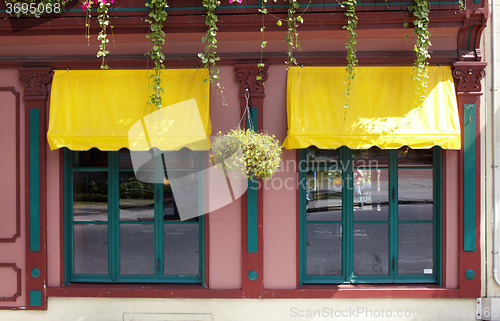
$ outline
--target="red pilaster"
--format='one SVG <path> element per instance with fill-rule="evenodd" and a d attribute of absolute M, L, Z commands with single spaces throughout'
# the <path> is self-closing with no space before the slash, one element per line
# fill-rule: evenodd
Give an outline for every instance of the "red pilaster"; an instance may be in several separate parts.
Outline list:
<path fill-rule="evenodd" d="M 260 298 L 263 294 L 263 202 L 263 197 L 262 180 L 256 185 L 262 187 L 257 190 L 257 253 L 247 253 L 247 229 L 246 225 L 247 219 L 247 200 L 246 195 L 243 196 L 242 213 L 242 275 L 242 296 L 246 298 Z M 268 67 L 267 65 L 261 68 L 257 67 L 257 63 L 252 64 L 239 64 L 235 65 L 236 73 L 235 77 L 240 83 L 240 102 L 242 114 L 246 107 L 246 99 L 245 94 L 248 88 L 250 95 L 251 107 L 257 107 L 257 118 L 256 131 L 263 131 L 263 105 L 265 96 L 263 83 L 268 77 L 267 71 Z M 254 280 L 250 280 L 248 274 L 251 271 L 255 271 L 258 277 Z"/>
<path fill-rule="evenodd" d="M 480 157 L 481 153 L 480 134 L 481 128 L 480 124 L 481 102 L 480 97 L 482 94 L 481 79 L 485 77 L 485 71 L 486 63 L 477 61 L 460 61 L 453 64 L 453 76 L 456 80 L 456 87 L 459 111 L 461 120 L 461 131 L 464 132 L 464 122 L 463 117 L 465 104 L 471 104 L 475 105 L 475 132 L 476 148 L 475 152 L 476 162 L 476 170 L 475 174 L 476 182 L 476 203 L 475 207 L 476 217 L 475 221 L 476 223 L 475 235 L 476 251 L 464 251 L 464 207 L 462 202 L 464 194 L 464 187 L 466 183 L 463 176 L 464 170 L 464 153 L 463 134 L 462 137 L 462 149 L 460 155 L 460 200 L 456 200 L 461 203 L 459 207 L 460 212 L 459 233 L 460 244 L 459 263 L 459 287 L 460 297 L 480 297 L 481 293 L 481 224 L 481 195 L 480 166 L 481 162 Z M 471 279 L 466 277 L 466 271 L 473 270 L 476 275 Z"/>
<path fill-rule="evenodd" d="M 47 243 L 46 196 L 46 150 L 47 146 L 46 133 L 46 107 L 48 95 L 48 85 L 51 81 L 52 75 L 50 67 L 22 67 L 19 69 L 20 81 L 24 86 L 24 91 L 23 95 L 25 110 L 25 196 L 26 237 L 27 239 L 26 252 L 26 279 L 27 309 L 47 309 L 46 291 L 47 279 Z M 39 250 L 35 251 L 30 250 L 30 176 L 30 132 L 35 124 L 30 124 L 30 111 L 39 110 L 38 136 L 39 140 L 39 158 L 38 162 L 39 174 L 39 214 Z M 41 292 L 41 304 L 31 305 L 30 295 L 33 290 L 37 293 Z M 37 297 L 34 301 L 40 302 Z"/>

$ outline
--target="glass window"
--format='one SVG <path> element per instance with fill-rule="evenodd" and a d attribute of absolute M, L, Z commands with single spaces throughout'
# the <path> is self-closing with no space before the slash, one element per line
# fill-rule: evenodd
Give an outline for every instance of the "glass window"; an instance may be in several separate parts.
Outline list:
<path fill-rule="evenodd" d="M 65 208 L 66 236 L 66 255 L 67 282 L 126 282 L 203 283 L 203 217 L 197 200 L 203 200 L 203 179 L 197 179 L 202 175 L 203 157 L 199 152 L 184 151 L 152 154 L 162 157 L 151 157 L 136 173 L 132 165 L 131 153 L 127 150 L 116 152 L 102 152 L 96 149 L 84 152 L 75 152 L 65 151 Z M 190 182 L 180 188 L 189 190 L 189 197 L 192 203 L 182 208 L 188 210 L 190 219 L 181 220 L 165 163 L 169 164 L 173 176 L 184 179 L 177 181 Z"/>
<path fill-rule="evenodd" d="M 440 172 L 441 150 L 438 146 L 430 150 L 413 150 L 407 147 L 396 150 L 382 150 L 376 147 L 366 150 L 353 150 L 343 147 L 335 151 L 305 150 L 301 152 L 302 159 L 308 159 L 300 174 L 305 183 L 299 185 L 304 189 L 301 210 L 301 279 L 303 283 L 437 283 L 439 269 L 437 232 L 439 224 Z M 311 161 L 311 155 L 320 156 L 329 160 L 319 164 Z"/>

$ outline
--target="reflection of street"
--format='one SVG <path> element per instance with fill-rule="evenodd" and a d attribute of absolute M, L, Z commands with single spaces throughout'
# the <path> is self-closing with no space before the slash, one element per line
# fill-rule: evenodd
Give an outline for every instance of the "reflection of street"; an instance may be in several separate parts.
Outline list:
<path fill-rule="evenodd" d="M 354 249 L 354 275 L 389 275 L 389 243 L 388 223 L 369 224 L 365 223 L 354 223 L 353 235 Z M 307 274 L 312 275 L 341 275 L 342 267 L 342 224 L 312 224 L 307 226 Z M 422 223 L 418 224 L 406 223 L 400 223 L 398 237 L 398 264 L 399 274 L 414 274 L 421 275 L 433 273 L 433 228 L 432 223 Z"/>
<path fill-rule="evenodd" d="M 155 245 L 154 212 L 153 205 L 143 202 L 139 207 L 137 203 L 131 204 L 120 202 L 120 216 L 119 239 L 120 254 L 119 254 L 120 274 L 154 275 L 156 266 L 155 255 Z M 75 274 L 108 274 L 108 238 L 107 205 L 101 206 L 94 204 L 75 204 L 74 209 L 75 222 L 95 222 L 99 224 L 74 224 L 74 236 Z M 199 237 L 198 224 L 183 223 L 177 224 L 164 223 L 163 228 L 163 241 L 164 273 L 175 275 L 199 275 Z M 173 207 L 166 207 L 164 213 L 167 217 L 173 215 Z M 165 217 L 165 222 L 169 222 Z"/>

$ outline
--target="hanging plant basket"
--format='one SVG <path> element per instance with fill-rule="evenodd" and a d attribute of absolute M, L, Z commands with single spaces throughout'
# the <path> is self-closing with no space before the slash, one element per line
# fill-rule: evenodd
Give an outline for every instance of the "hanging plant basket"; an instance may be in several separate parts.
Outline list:
<path fill-rule="evenodd" d="M 236 174 L 245 174 L 249 177 L 266 180 L 270 179 L 277 171 L 280 165 L 281 159 L 281 150 L 280 143 L 274 137 L 264 133 L 257 133 L 251 130 L 237 129 L 229 131 L 226 135 L 219 132 L 212 143 L 212 160 L 216 165 L 223 164 L 224 172 L 236 172 Z M 242 173 L 245 167 L 247 173 Z"/>

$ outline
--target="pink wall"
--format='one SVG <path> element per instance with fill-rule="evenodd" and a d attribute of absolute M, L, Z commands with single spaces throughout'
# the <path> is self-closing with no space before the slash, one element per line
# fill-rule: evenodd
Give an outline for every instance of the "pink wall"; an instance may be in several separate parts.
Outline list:
<path fill-rule="evenodd" d="M 16 171 L 15 113 L 16 104 L 15 95 L 9 92 L 0 92 L 0 108 L 3 114 L 0 118 L 0 127 L 1 131 L 0 148 L 2 148 L 2 156 L 0 162 L 1 179 L 0 190 L 0 238 L 9 238 L 15 234 L 16 224 L 16 200 L 15 191 Z M 0 269 L 0 280 L 1 288 L 0 297 L 11 297 L 16 293 L 18 282 L 16 268 L 20 269 L 21 294 L 14 302 L 0 301 L 0 307 L 24 306 L 26 303 L 25 286 L 25 250 L 26 244 L 25 233 L 24 178 L 24 114 L 23 110 L 24 102 L 20 98 L 20 128 L 20 166 L 21 173 L 19 190 L 20 200 L 19 206 L 20 220 L 20 236 L 12 242 L 0 242 L 0 264 L 15 264 L 15 268 L 5 267 Z M 17 92 L 22 94 L 23 88 L 18 80 L 19 76 L 17 69 L 0 70 L 0 87 L 14 87 Z"/>

